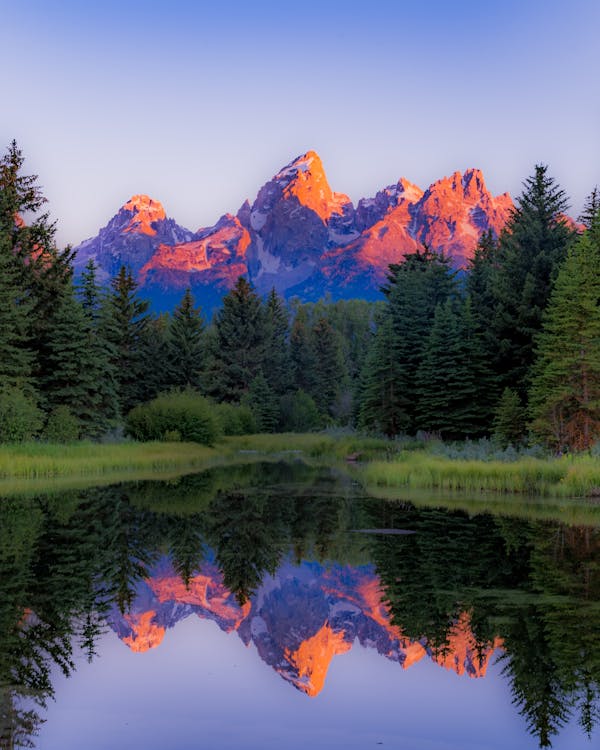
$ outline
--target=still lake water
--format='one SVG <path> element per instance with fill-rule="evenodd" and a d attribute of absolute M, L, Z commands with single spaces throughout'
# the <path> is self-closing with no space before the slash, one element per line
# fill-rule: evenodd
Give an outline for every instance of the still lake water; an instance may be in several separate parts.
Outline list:
<path fill-rule="evenodd" d="M 37 746 L 43 750 L 126 748 L 162 749 L 399 748 L 433 750 L 554 747 L 575 750 L 598 747 L 600 656 L 600 528 L 428 507 L 371 499 L 345 475 L 300 464 L 252 464 L 216 469 L 168 482 L 138 482 L 88 490 L 1 500 L 0 509 L 0 748 Z"/>

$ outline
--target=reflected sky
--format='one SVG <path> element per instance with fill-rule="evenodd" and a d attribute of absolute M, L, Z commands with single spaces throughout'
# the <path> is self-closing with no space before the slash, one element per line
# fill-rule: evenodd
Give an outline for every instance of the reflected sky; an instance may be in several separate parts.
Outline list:
<path fill-rule="evenodd" d="M 323 692 L 314 700 L 285 684 L 257 655 L 253 646 L 245 647 L 235 634 L 222 633 L 215 623 L 190 617 L 168 632 L 161 646 L 143 654 L 131 652 L 113 633 L 106 633 L 99 645 L 101 656 L 92 666 L 80 659 L 76 673 L 69 681 L 56 674 L 57 701 L 50 705 L 38 745 L 49 750 L 85 747 L 89 750 L 138 747 L 147 749 L 207 747 L 216 749 L 263 748 L 374 748 L 379 746 L 417 750 L 476 750 L 538 747 L 535 739 L 523 733 L 523 722 L 510 705 L 510 690 L 500 675 L 501 665 L 493 664 L 485 678 L 474 680 L 446 671 L 427 659 L 404 671 L 372 650 L 355 644 L 351 651 L 334 659 Z M 592 746 L 575 727 L 567 728 L 552 746 L 558 750 L 589 750 Z"/>

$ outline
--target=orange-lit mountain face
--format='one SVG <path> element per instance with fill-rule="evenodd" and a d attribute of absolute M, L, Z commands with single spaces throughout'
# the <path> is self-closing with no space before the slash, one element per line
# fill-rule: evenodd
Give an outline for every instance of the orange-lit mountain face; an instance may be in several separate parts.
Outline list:
<path fill-rule="evenodd" d="M 497 235 L 508 219 L 513 203 L 508 193 L 494 197 L 487 189 L 481 171 L 472 169 L 443 178 L 424 191 L 404 178 L 354 206 L 346 194 L 332 192 L 319 156 L 312 150 L 288 164 L 260 189 L 253 203 L 245 202 L 236 215 L 226 214 L 213 226 L 190 232 L 167 217 L 161 203 L 141 194 L 129 200 L 97 236 L 78 245 L 76 266 L 81 269 L 91 257 L 99 264 L 101 280 L 114 275 L 122 263 L 131 267 L 148 296 L 156 300 L 179 300 L 182 290 L 190 285 L 202 305 L 214 305 L 241 275 L 247 275 L 261 293 L 274 286 L 281 294 L 313 301 L 329 291 L 334 298 L 354 297 L 377 298 L 389 264 L 399 262 L 423 243 L 452 257 L 455 267 L 465 267 L 483 231 L 491 230 Z"/>
<path fill-rule="evenodd" d="M 186 587 L 164 558 L 149 578 L 138 586 L 136 597 L 129 612 L 123 615 L 114 609 L 110 618 L 110 624 L 124 643 L 133 651 L 140 652 L 159 646 L 167 630 L 174 627 L 180 620 L 192 615 L 212 620 L 225 632 L 236 632 L 247 645 L 252 643 L 261 659 L 272 667 L 282 678 L 309 696 L 317 696 L 323 688 L 329 667 L 334 657 L 350 651 L 355 643 L 372 649 L 406 669 L 426 657 L 459 675 L 483 678 L 494 650 L 502 646 L 501 640 L 479 645 L 473 635 L 468 614 L 464 613 L 454 625 L 444 647 L 432 650 L 425 639 L 411 641 L 391 619 L 382 597 L 379 581 L 371 567 L 355 568 L 344 566 L 324 567 L 316 563 L 305 563 L 300 566 L 283 565 L 275 576 L 266 580 L 249 602 L 241 607 L 224 585 L 219 569 L 213 563 L 205 563 Z"/>

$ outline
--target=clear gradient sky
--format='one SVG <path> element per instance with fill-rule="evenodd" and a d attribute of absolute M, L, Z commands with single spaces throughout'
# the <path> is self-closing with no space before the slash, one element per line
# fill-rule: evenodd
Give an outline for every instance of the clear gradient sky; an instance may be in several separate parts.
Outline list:
<path fill-rule="evenodd" d="M 146 193 L 162 201 L 168 214 L 192 230 L 214 223 L 223 212 L 234 211 L 283 165 L 312 147 L 322 156 L 332 189 L 348 193 L 355 202 L 404 176 L 422 187 L 458 169 L 481 167 L 492 191 L 519 194 L 522 181 L 538 162 L 545 162 L 571 198 L 572 214 L 578 214 L 586 195 L 600 180 L 600 0 L 428 0 L 360 0 L 165 1 L 0 0 L 1 95 L 0 147 L 15 137 L 26 155 L 26 172 L 38 174 L 58 229 L 59 244 L 76 243 L 95 233 L 133 193 Z"/>

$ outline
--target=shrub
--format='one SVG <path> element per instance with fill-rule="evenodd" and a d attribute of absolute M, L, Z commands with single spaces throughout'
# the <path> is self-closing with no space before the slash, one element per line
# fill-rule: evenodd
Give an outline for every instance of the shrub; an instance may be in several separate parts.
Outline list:
<path fill-rule="evenodd" d="M 41 411 L 37 406 L 34 400 L 17 387 L 6 387 L 0 390 L 0 442 L 20 442 L 31 439 L 39 432 L 43 423 L 43 416 Z"/>
<path fill-rule="evenodd" d="M 295 393 L 286 395 L 281 398 L 281 426 L 283 431 L 300 432 L 304 432 L 319 429 L 322 425 L 322 418 L 314 401 L 306 392 L 299 390 Z"/>
<path fill-rule="evenodd" d="M 62 405 L 55 408 L 50 414 L 43 433 L 43 437 L 49 442 L 60 443 L 65 443 L 74 442 L 80 437 L 80 424 L 77 418 L 66 405 Z"/>
<path fill-rule="evenodd" d="M 257 432 L 257 428 L 255 419 L 251 409 L 247 406 L 223 403 L 215 405 L 214 410 L 221 432 L 226 436 L 252 434 Z"/>
<path fill-rule="evenodd" d="M 126 417 L 126 430 L 128 435 L 140 441 L 173 439 L 174 433 L 179 433 L 180 440 L 212 445 L 219 435 L 219 426 L 214 412 L 215 408 L 208 400 L 192 390 L 180 391 L 160 395 L 151 401 L 134 407 Z"/>

